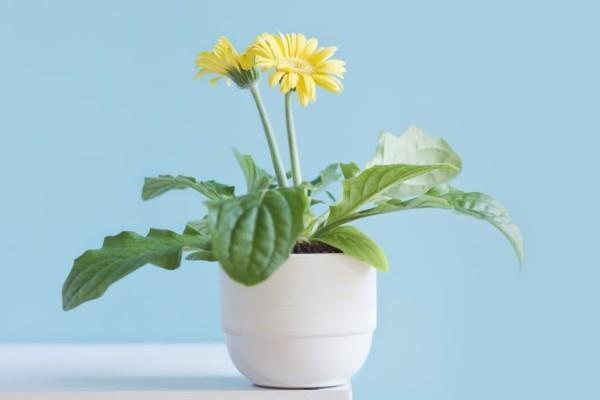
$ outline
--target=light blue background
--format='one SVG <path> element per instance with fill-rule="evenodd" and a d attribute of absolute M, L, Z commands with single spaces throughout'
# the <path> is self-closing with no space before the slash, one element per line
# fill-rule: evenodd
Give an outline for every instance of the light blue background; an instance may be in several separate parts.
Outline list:
<path fill-rule="evenodd" d="M 484 223 L 439 211 L 418 211 L 370 220 L 360 225 L 386 249 L 393 271 L 380 277 L 379 324 L 370 359 L 355 380 L 355 398 L 458 399 L 599 399 L 599 350 L 598 175 L 600 60 L 598 49 L 600 9 L 591 1 L 442 1 L 288 2 L 0 1 L 0 128 L 1 220 L 0 341 L 220 341 L 216 265 L 187 263 L 175 273 L 148 266 L 113 287 L 104 298 L 64 314 L 60 308 L 60 288 L 74 258 L 86 248 L 99 246 L 103 236 L 127 229 L 144 233 L 149 226 L 180 229 L 184 222 L 203 215 L 201 200 L 192 192 L 175 193 L 145 204 L 139 199 L 143 177 L 164 173 L 179 173 L 239 184 L 243 181 L 231 154 L 231 147 L 254 154 L 265 167 L 269 165 L 263 135 L 249 94 L 223 85 L 210 89 L 205 81 L 192 81 L 194 55 L 225 33 L 241 48 L 262 31 L 300 31 L 340 48 L 338 56 L 348 62 L 346 89 L 340 97 L 319 91 L 318 103 L 296 111 L 304 174 L 311 177 L 332 160 L 369 160 L 380 128 L 399 133 L 412 123 L 447 139 L 462 156 L 466 168 L 456 182 L 460 188 L 489 192 L 504 202 L 525 233 L 526 267 L 519 273 L 513 251 L 499 234 Z M 277 91 L 262 88 L 282 142 L 282 100 Z"/>

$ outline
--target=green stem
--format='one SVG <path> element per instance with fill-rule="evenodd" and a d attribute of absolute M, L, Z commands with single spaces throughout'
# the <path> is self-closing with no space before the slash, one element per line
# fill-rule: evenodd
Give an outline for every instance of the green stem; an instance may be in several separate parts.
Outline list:
<path fill-rule="evenodd" d="M 249 88 L 256 104 L 267 140 L 272 161 L 277 180 L 280 187 L 287 187 L 288 185 L 284 166 L 281 159 L 279 150 L 274 133 L 263 102 L 256 84 L 252 84 Z"/>
<path fill-rule="evenodd" d="M 294 185 L 297 186 L 302 184 L 302 180 L 296 136 L 293 118 L 291 100 L 292 90 L 285 94 L 285 111 L 287 131 L 289 150 L 290 154 L 290 158 L 292 165 L 292 174 Z"/>

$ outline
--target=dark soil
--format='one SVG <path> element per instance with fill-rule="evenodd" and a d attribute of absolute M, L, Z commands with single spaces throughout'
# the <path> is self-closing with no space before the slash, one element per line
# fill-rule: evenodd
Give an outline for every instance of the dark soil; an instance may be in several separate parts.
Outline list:
<path fill-rule="evenodd" d="M 329 253 L 341 253 L 341 251 L 336 248 L 323 243 L 317 242 L 297 242 L 293 250 L 293 253 L 298 254 L 308 254 Z"/>

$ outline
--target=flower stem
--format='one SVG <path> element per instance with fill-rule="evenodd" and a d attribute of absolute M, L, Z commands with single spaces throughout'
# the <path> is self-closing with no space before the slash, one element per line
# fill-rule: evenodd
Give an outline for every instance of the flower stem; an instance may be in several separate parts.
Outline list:
<path fill-rule="evenodd" d="M 289 91 L 285 96 L 285 111 L 287 131 L 289 149 L 292 166 L 292 176 L 294 185 L 297 186 L 302 184 L 302 180 L 298 150 L 295 130 L 292 111 L 291 99 L 292 91 Z"/>
<path fill-rule="evenodd" d="M 256 104 L 267 140 L 272 161 L 277 180 L 280 187 L 287 187 L 288 185 L 284 166 L 281 159 L 279 150 L 274 133 L 263 102 L 256 84 L 252 84 L 249 88 Z"/>

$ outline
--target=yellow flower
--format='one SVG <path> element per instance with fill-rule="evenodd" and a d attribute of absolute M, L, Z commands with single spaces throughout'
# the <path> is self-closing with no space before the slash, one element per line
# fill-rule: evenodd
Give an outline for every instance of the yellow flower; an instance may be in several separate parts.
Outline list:
<path fill-rule="evenodd" d="M 223 77 L 227 79 L 227 83 L 229 86 L 233 80 L 240 88 L 245 88 L 254 83 L 258 78 L 258 73 L 253 65 L 252 57 L 248 51 L 241 54 L 237 52 L 235 48 L 225 36 L 221 36 L 212 50 L 198 53 L 195 64 L 199 70 L 195 77 L 197 78 L 205 75 L 212 74 L 218 75 L 209 80 L 210 85 L 213 86 Z"/>
<path fill-rule="evenodd" d="M 314 38 L 306 39 L 305 35 L 297 33 L 273 35 L 275 34 L 264 33 L 257 38 L 255 44 L 250 48 L 255 57 L 254 62 L 256 66 L 265 70 L 273 68 L 275 72 L 269 77 L 269 81 L 272 86 L 279 84 L 282 93 L 287 93 L 291 90 L 296 90 L 301 104 L 305 106 L 311 101 L 316 101 L 316 85 L 335 93 L 343 91 L 343 86 L 338 78 L 342 79 L 345 71 L 345 61 L 330 58 L 337 51 L 337 47 L 325 47 L 317 48 L 319 42 Z"/>

